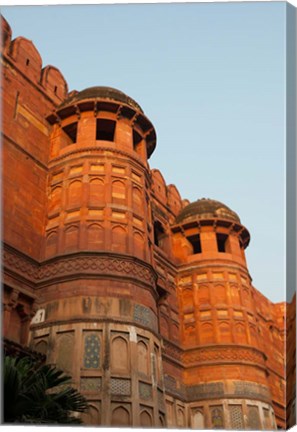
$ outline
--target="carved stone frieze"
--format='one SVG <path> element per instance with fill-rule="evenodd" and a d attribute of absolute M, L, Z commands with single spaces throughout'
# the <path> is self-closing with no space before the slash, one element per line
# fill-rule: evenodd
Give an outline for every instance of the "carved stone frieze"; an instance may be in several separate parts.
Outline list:
<path fill-rule="evenodd" d="M 86 257 L 74 257 L 65 259 L 61 259 L 57 261 L 43 265 L 39 268 L 37 277 L 39 281 L 43 281 L 55 277 L 78 273 L 97 274 L 109 274 L 135 278 L 151 285 L 155 285 L 155 277 L 152 271 L 148 268 L 138 263 L 124 259 L 111 257 L 95 256 L 90 256 Z"/>
<path fill-rule="evenodd" d="M 7 268 L 11 268 L 16 273 L 17 273 L 33 282 L 37 281 L 36 280 L 36 275 L 38 268 L 38 263 L 35 263 L 28 259 L 13 252 L 9 250 L 3 249 L 3 265 L 4 269 Z"/>
<path fill-rule="evenodd" d="M 110 255 L 111 256 L 97 254 L 95 255 L 85 255 L 81 254 L 73 256 L 62 257 L 49 262 L 41 263 L 34 262 L 10 249 L 4 250 L 3 257 L 4 269 L 12 269 L 14 273 L 18 273 L 21 276 L 37 284 L 56 278 L 65 277 L 75 274 L 102 275 L 106 274 L 124 277 L 131 277 L 151 286 L 155 286 L 157 276 L 154 270 L 138 261 L 122 257 Z"/>
<path fill-rule="evenodd" d="M 237 346 L 231 347 L 221 347 L 217 346 L 215 347 L 198 349 L 194 351 L 188 351 L 183 354 L 183 361 L 185 365 L 196 363 L 223 362 L 231 362 L 244 361 L 254 363 L 265 366 L 265 359 L 263 354 L 259 351 L 246 347 L 241 347 Z"/>
<path fill-rule="evenodd" d="M 178 387 L 178 383 L 176 379 L 172 376 L 165 374 L 164 377 L 164 385 L 166 393 L 169 394 L 174 395 L 184 400 L 186 399 L 185 386 L 183 385 L 179 385 Z"/>
<path fill-rule="evenodd" d="M 224 384 L 221 382 L 211 382 L 213 383 L 194 385 L 196 386 L 187 386 L 186 389 L 187 393 L 187 397 L 189 401 L 207 399 L 215 397 L 217 398 L 225 396 L 224 395 Z"/>
<path fill-rule="evenodd" d="M 178 361 L 181 361 L 182 350 L 176 345 L 170 342 L 169 340 L 163 339 L 163 351 L 164 355 L 166 355 Z"/>
<path fill-rule="evenodd" d="M 237 398 L 244 399 L 246 398 L 262 400 L 266 401 L 270 401 L 270 394 L 268 388 L 263 385 L 251 382 L 245 382 L 233 381 L 231 388 L 227 387 L 223 382 L 217 382 L 205 383 L 186 387 L 187 399 L 189 402 L 192 401 L 212 399 L 225 398 Z"/>

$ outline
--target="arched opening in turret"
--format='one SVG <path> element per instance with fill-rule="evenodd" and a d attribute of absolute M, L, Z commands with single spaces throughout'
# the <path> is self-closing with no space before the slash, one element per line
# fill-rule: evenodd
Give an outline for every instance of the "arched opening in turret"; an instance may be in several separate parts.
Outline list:
<path fill-rule="evenodd" d="M 76 143 L 77 139 L 77 122 L 74 122 L 62 128 L 65 133 L 70 140 L 68 144 L 71 144 Z"/>
<path fill-rule="evenodd" d="M 96 140 L 113 141 L 114 141 L 116 122 L 112 120 L 106 119 L 97 119 L 96 126 Z"/>
<path fill-rule="evenodd" d="M 142 138 L 140 134 L 134 129 L 133 130 L 133 150 L 140 154 L 140 144 L 142 140 Z"/>
<path fill-rule="evenodd" d="M 200 237 L 200 235 L 198 234 L 195 235 L 187 237 L 187 239 L 191 244 L 193 248 L 193 254 L 197 254 L 202 252 Z"/>
<path fill-rule="evenodd" d="M 159 221 L 155 221 L 154 224 L 154 241 L 155 245 L 161 248 L 163 247 L 163 241 L 165 237 L 165 231 L 162 225 Z"/>
<path fill-rule="evenodd" d="M 218 252 L 228 252 L 227 248 L 227 244 L 228 236 L 229 235 L 218 233 L 216 235 L 217 242 Z"/>

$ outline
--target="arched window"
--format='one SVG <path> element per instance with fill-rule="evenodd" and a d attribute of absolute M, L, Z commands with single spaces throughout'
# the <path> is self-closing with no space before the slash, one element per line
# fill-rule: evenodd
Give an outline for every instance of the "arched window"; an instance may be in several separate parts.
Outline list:
<path fill-rule="evenodd" d="M 134 247 L 134 255 L 139 258 L 142 259 L 144 259 L 144 239 L 143 235 L 138 232 L 134 231 L 133 233 Z"/>
<path fill-rule="evenodd" d="M 104 241 L 104 231 L 102 227 L 100 225 L 96 224 L 92 224 L 88 226 L 87 231 L 87 240 L 88 248 L 90 249 L 97 250 L 101 250 L 103 249 Z"/>
<path fill-rule="evenodd" d="M 47 353 L 48 347 L 48 343 L 44 340 L 40 340 L 42 341 L 37 342 L 34 348 L 36 351 L 46 355 Z"/>
<path fill-rule="evenodd" d="M 237 285 L 232 284 L 230 287 L 230 289 L 232 297 L 232 304 L 237 305 L 241 304 L 240 303 L 240 300 L 239 289 Z"/>
<path fill-rule="evenodd" d="M 160 319 L 160 331 L 163 337 L 169 338 L 169 326 L 167 318 L 166 318 L 163 316 L 161 316 Z"/>
<path fill-rule="evenodd" d="M 125 252 L 126 250 L 126 231 L 123 227 L 116 225 L 118 226 L 113 227 L 112 232 L 112 250 L 116 252 Z"/>
<path fill-rule="evenodd" d="M 194 412 L 192 419 L 192 428 L 195 429 L 204 429 L 204 417 L 201 411 L 198 410 Z"/>
<path fill-rule="evenodd" d="M 62 369 L 64 372 L 69 373 L 71 374 L 73 366 L 74 339 L 74 337 L 73 333 L 69 334 L 63 334 L 58 336 L 57 345 L 58 345 L 57 354 L 57 359 L 56 363 L 58 368 Z"/>
<path fill-rule="evenodd" d="M 84 367 L 88 369 L 95 368 L 95 369 L 99 368 L 100 362 L 100 340 L 97 334 L 89 334 L 85 336 L 84 345 Z"/>
<path fill-rule="evenodd" d="M 78 245 L 79 239 L 78 235 L 79 231 L 77 226 L 69 226 L 65 231 L 65 251 L 68 252 L 78 249 Z"/>
<path fill-rule="evenodd" d="M 69 185 L 68 192 L 68 207 L 71 208 L 77 208 L 81 206 L 82 187 L 82 183 L 79 181 L 74 181 Z"/>
<path fill-rule="evenodd" d="M 115 203 L 122 204 L 125 202 L 126 196 L 126 191 L 125 184 L 121 181 L 120 181 L 117 180 L 112 183 L 112 202 Z"/>
<path fill-rule="evenodd" d="M 150 414 L 145 410 L 141 412 L 140 417 L 140 425 L 143 427 L 151 427 L 152 425 L 152 419 Z"/>
<path fill-rule="evenodd" d="M 144 375 L 148 375 L 149 371 L 149 365 L 148 348 L 146 344 L 142 341 L 139 341 L 137 345 L 137 352 L 138 372 L 144 374 Z"/>
<path fill-rule="evenodd" d="M 164 417 L 161 415 L 159 415 L 159 426 L 160 428 L 164 428 L 166 426 Z"/>
<path fill-rule="evenodd" d="M 193 293 L 192 289 L 187 288 L 182 291 L 182 298 L 183 308 L 186 313 L 189 309 L 193 309 L 194 303 Z"/>
<path fill-rule="evenodd" d="M 231 342 L 231 335 L 230 328 L 230 324 L 226 322 L 221 322 L 219 325 L 219 341 L 222 342 Z"/>
<path fill-rule="evenodd" d="M 56 255 L 58 248 L 58 236 L 56 231 L 51 231 L 48 235 L 46 239 L 46 257 L 48 257 Z"/>
<path fill-rule="evenodd" d="M 96 406 L 89 404 L 89 406 L 86 412 L 82 414 L 82 420 L 84 425 L 100 425 L 100 414 L 99 410 Z"/>
<path fill-rule="evenodd" d="M 201 305 L 205 304 L 209 304 L 209 287 L 205 285 L 200 285 L 198 290 L 198 294 L 199 304 Z"/>
<path fill-rule="evenodd" d="M 211 407 L 211 412 L 212 428 L 217 429 L 222 429 L 224 428 L 224 424 L 223 409 L 221 406 L 213 406 L 215 407 Z"/>
<path fill-rule="evenodd" d="M 214 338 L 213 325 L 210 323 L 205 323 L 201 325 L 200 340 L 203 345 L 204 344 L 212 343 L 214 342 Z"/>
<path fill-rule="evenodd" d="M 112 340 L 111 347 L 111 362 L 112 370 L 115 371 L 121 371 L 123 372 L 128 371 L 129 367 L 128 356 L 128 347 L 127 342 L 123 337 L 119 336 L 120 337 L 116 337 Z"/>
<path fill-rule="evenodd" d="M 55 213 L 59 211 L 61 207 L 61 203 L 62 189 L 59 185 L 58 187 L 53 188 L 50 196 L 49 207 L 49 213 Z"/>
<path fill-rule="evenodd" d="M 217 285 L 214 287 L 214 291 L 215 299 L 216 303 L 226 303 L 226 290 L 225 286 L 221 285 Z"/>
<path fill-rule="evenodd" d="M 177 426 L 180 427 L 184 427 L 185 425 L 185 416 L 183 410 L 180 408 L 178 408 L 177 413 Z"/>
<path fill-rule="evenodd" d="M 120 406 L 113 410 L 112 414 L 111 425 L 114 426 L 129 426 L 130 424 L 130 415 L 127 409 L 124 408 Z"/>
<path fill-rule="evenodd" d="M 254 325 L 250 325 L 249 328 L 250 331 L 251 343 L 256 346 L 258 345 L 258 341 L 256 327 Z"/>
<path fill-rule="evenodd" d="M 95 178 L 90 181 L 90 188 L 89 205 L 92 206 L 102 206 L 105 204 L 104 193 L 104 183 L 102 179 Z"/>
<path fill-rule="evenodd" d="M 245 344 L 247 343 L 247 340 L 246 329 L 244 325 L 240 323 L 237 323 L 235 326 L 235 341 L 236 343 Z"/>
<path fill-rule="evenodd" d="M 136 187 L 133 187 L 132 192 L 132 196 L 133 208 L 135 212 L 139 214 L 143 214 L 143 210 L 144 198 L 140 189 Z"/>

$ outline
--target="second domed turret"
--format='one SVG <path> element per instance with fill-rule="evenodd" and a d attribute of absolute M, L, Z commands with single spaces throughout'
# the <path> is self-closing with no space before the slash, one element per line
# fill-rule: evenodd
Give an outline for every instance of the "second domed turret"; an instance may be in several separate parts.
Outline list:
<path fill-rule="evenodd" d="M 218 218 L 232 220 L 240 223 L 240 219 L 237 214 L 224 204 L 218 201 L 210 199 L 202 198 L 190 204 L 183 209 L 177 217 L 176 222 L 178 223 L 198 219 Z"/>

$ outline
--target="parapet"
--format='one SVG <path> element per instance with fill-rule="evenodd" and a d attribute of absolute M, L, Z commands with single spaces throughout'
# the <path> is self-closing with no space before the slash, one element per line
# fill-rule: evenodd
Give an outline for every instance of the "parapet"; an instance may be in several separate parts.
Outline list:
<path fill-rule="evenodd" d="M 66 98 L 68 90 L 68 86 L 66 81 L 61 72 L 53 66 L 48 65 L 42 68 L 42 59 L 37 49 L 31 40 L 29 40 L 23 37 L 18 37 L 12 40 L 12 33 L 11 28 L 5 18 L 1 15 L 2 41 L 2 53 L 5 59 L 12 63 L 25 77 L 35 85 L 36 85 L 52 100 L 57 104 L 59 104 Z"/>

